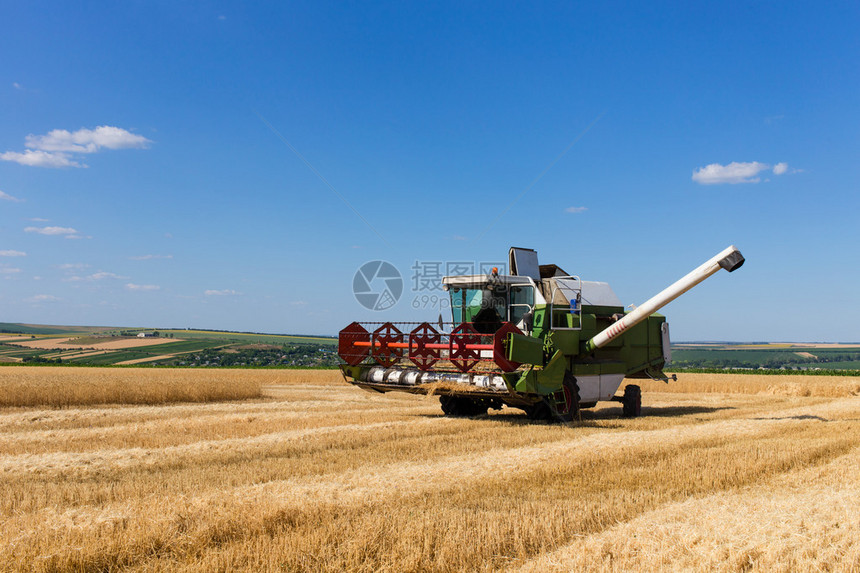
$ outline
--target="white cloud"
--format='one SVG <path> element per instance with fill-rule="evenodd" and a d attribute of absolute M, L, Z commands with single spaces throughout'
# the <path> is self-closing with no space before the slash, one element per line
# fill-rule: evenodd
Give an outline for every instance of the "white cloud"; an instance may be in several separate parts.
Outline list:
<path fill-rule="evenodd" d="M 121 128 L 110 126 L 99 126 L 94 129 L 80 129 L 74 132 L 60 129 L 51 130 L 48 134 L 39 136 L 29 134 L 25 139 L 26 147 L 33 149 L 52 152 L 91 153 L 97 152 L 102 148 L 112 149 L 145 148 L 151 141 L 142 136 L 137 135 Z"/>
<path fill-rule="evenodd" d="M 106 279 L 126 280 L 130 277 L 122 276 L 109 272 L 100 271 L 85 277 L 73 276 L 62 280 L 65 282 L 98 281 Z"/>
<path fill-rule="evenodd" d="M 580 207 L 573 206 L 565 209 L 565 212 L 570 213 L 576 214 L 577 213 L 581 213 L 587 211 L 587 209 L 589 208 L 580 206 Z"/>
<path fill-rule="evenodd" d="M 11 151 L 0 153 L 0 160 L 15 162 L 27 166 L 54 168 L 71 167 L 88 167 L 70 159 L 67 154 L 28 149 L 22 153 Z"/>
<path fill-rule="evenodd" d="M 160 286 L 156 285 L 142 285 L 130 283 L 125 285 L 128 290 L 137 291 L 149 291 L 160 290 Z"/>
<path fill-rule="evenodd" d="M 68 238 L 73 237 L 79 237 L 78 232 L 75 228 L 70 228 L 54 226 L 47 226 L 45 227 L 26 227 L 23 231 L 30 233 L 36 233 L 44 235 L 53 236 L 64 235 Z"/>
<path fill-rule="evenodd" d="M 75 270 L 79 269 L 88 268 L 90 265 L 82 263 L 65 263 L 67 264 L 62 264 L 57 267 L 64 270 Z"/>
<path fill-rule="evenodd" d="M 39 294 L 28 298 L 26 302 L 36 303 L 45 302 L 54 302 L 62 300 L 57 297 L 52 295 L 43 294 Z"/>
<path fill-rule="evenodd" d="M 22 90 L 24 89 L 22 85 L 17 82 L 13 82 L 12 86 L 16 89 L 18 90 Z"/>
<path fill-rule="evenodd" d="M 18 268 L 8 267 L 3 267 L 1 268 L 0 269 L 0 274 L 7 274 L 7 275 L 20 273 L 22 269 Z"/>
<path fill-rule="evenodd" d="M 307 306 L 308 304 L 308 302 L 307 301 L 299 300 L 297 301 L 292 301 L 290 304 L 294 306 Z"/>
<path fill-rule="evenodd" d="M 22 152 L 8 151 L 0 154 L 0 160 L 10 161 L 29 166 L 54 168 L 71 167 L 88 167 L 72 158 L 74 154 L 90 154 L 106 149 L 116 149 L 145 148 L 152 142 L 144 137 L 115 126 L 99 126 L 94 129 L 80 129 L 74 132 L 61 129 L 55 129 L 44 135 L 29 135 L 25 137 L 25 145 L 28 149 Z"/>
<path fill-rule="evenodd" d="M 694 171 L 692 176 L 692 180 L 702 185 L 721 184 L 756 183 L 760 182 L 760 178 L 756 176 L 762 171 L 771 168 L 768 164 L 757 162 L 751 162 L 745 163 L 733 162 L 724 166 L 716 163 L 705 166 Z"/>
<path fill-rule="evenodd" d="M 94 280 L 100 280 L 108 278 L 115 279 L 126 279 L 129 277 L 125 277 L 109 272 L 105 272 L 101 271 L 89 276 L 88 278 Z"/>
<path fill-rule="evenodd" d="M 0 191 L 0 200 L 5 200 L 15 202 L 23 202 L 23 200 L 12 196 L 2 191 Z"/>
<path fill-rule="evenodd" d="M 21 257 L 26 256 L 26 252 L 19 251 L 15 250 L 0 250 L 0 256 L 7 257 Z"/>
<path fill-rule="evenodd" d="M 784 162 L 783 162 L 776 164 L 773 168 L 773 173 L 776 175 L 780 175 L 785 174 L 788 170 L 788 164 Z"/>
<path fill-rule="evenodd" d="M 221 290 L 206 290 L 203 295 L 210 296 L 222 296 L 237 295 L 241 294 L 241 293 L 231 289 L 225 289 Z"/>
<path fill-rule="evenodd" d="M 26 220 L 28 220 L 32 222 L 47 222 L 51 221 L 49 219 L 41 218 L 30 218 Z"/>
<path fill-rule="evenodd" d="M 127 257 L 131 260 L 143 260 L 164 259 L 173 259 L 173 255 L 168 254 L 168 255 L 145 254 L 147 255 L 144 255 Z"/>

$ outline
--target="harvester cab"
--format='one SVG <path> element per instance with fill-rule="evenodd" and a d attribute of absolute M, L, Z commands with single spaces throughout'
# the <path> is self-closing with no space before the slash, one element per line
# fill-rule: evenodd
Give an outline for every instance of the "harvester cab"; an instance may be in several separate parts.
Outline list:
<path fill-rule="evenodd" d="M 535 298 L 535 286 L 533 281 L 514 276 L 484 275 L 443 277 L 443 288 L 449 292 L 453 324 L 471 323 L 480 334 L 492 335 L 506 323 L 510 323 L 522 329 L 526 326 L 527 315 L 533 311 Z"/>
<path fill-rule="evenodd" d="M 352 323 L 339 333 L 339 354 L 345 363 L 340 367 L 347 381 L 365 389 L 380 392 L 397 391 L 438 395 L 445 415 L 477 415 L 505 405 L 522 409 L 532 418 L 569 421 L 578 416 L 581 408 L 593 407 L 601 400 L 621 401 L 624 416 L 639 416 L 641 409 L 640 387 L 629 383 L 621 396 L 615 396 L 625 377 L 668 380 L 662 370 L 670 360 L 669 326 L 657 310 L 721 269 L 733 272 L 745 262 L 740 252 L 732 245 L 632 311 L 628 312 L 607 283 L 581 280 L 555 265 L 539 265 L 537 251 L 512 247 L 509 253 L 509 274 L 500 274 L 496 268 L 489 274 L 443 277 L 442 286 L 450 295 L 452 319 L 448 329 L 425 323 Z"/>

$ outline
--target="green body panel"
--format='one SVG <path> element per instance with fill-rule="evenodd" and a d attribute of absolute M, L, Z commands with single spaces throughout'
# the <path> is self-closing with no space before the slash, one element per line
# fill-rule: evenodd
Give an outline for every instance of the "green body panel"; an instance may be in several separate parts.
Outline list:
<path fill-rule="evenodd" d="M 545 371 L 549 369 L 549 364 L 544 364 L 547 357 L 561 355 L 566 357 L 567 368 L 575 375 L 624 374 L 629 377 L 661 377 L 664 364 L 661 328 L 666 318 L 656 313 L 628 330 L 602 347 L 591 352 L 586 352 L 586 342 L 598 333 L 615 322 L 613 315 L 625 314 L 620 307 L 583 306 L 580 313 L 575 314 L 565 307 L 556 306 L 553 310 L 553 328 L 549 326 L 550 305 L 537 305 L 534 311 L 532 336 L 511 334 L 508 340 L 508 359 L 526 365 L 543 366 Z M 542 389 L 555 388 L 560 384 L 555 375 L 550 376 L 553 382 L 539 382 L 533 373 L 522 375 L 513 385 L 519 392 L 536 392 L 539 385 Z M 573 329 L 572 324 L 579 326 Z"/>
<path fill-rule="evenodd" d="M 568 307 L 556 305 L 552 308 L 552 320 L 550 324 L 550 305 L 536 305 L 534 312 L 534 321 L 533 326 L 535 335 L 540 336 L 555 329 L 573 329 L 584 332 L 590 332 L 588 339 L 598 332 L 597 321 L 598 316 L 610 317 L 612 314 L 623 313 L 622 307 L 609 307 L 583 306 L 579 312 L 571 313 Z"/>
<path fill-rule="evenodd" d="M 544 359 L 543 340 L 522 334 L 510 333 L 509 335 L 507 349 L 507 359 L 523 364 L 542 365 Z"/>
<path fill-rule="evenodd" d="M 554 392 L 562 387 L 565 373 L 568 368 L 568 362 L 563 352 L 557 351 L 550 360 L 546 367 L 537 374 L 537 393 L 543 395 Z"/>
<path fill-rule="evenodd" d="M 521 393 L 529 393 L 533 394 L 537 392 L 538 383 L 537 378 L 537 370 L 533 369 L 529 369 L 518 373 L 520 375 L 514 384 L 514 390 Z"/>
<path fill-rule="evenodd" d="M 515 391 L 532 394 L 547 395 L 561 389 L 565 374 L 569 366 L 567 358 L 561 351 L 555 353 L 545 368 L 539 370 L 535 369 L 525 370 L 515 385 Z"/>
<path fill-rule="evenodd" d="M 368 365 L 351 366 L 347 364 L 341 364 L 340 368 L 343 374 L 356 380 L 362 380 L 362 374 L 370 369 Z"/>
<path fill-rule="evenodd" d="M 650 370 L 655 377 L 662 377 L 662 369 L 664 365 L 662 342 L 662 325 L 665 321 L 665 316 L 654 314 L 633 327 L 621 337 L 623 344 L 621 356 L 627 366 L 625 374 L 634 378 L 638 373 L 642 377 L 648 377 L 644 370 Z"/>
<path fill-rule="evenodd" d="M 551 344 L 553 348 L 558 350 L 569 356 L 579 354 L 580 348 L 580 339 L 581 341 L 580 331 L 574 330 L 558 330 L 547 333 L 545 339 Z"/>
<path fill-rule="evenodd" d="M 591 338 L 597 330 L 596 314 L 580 314 L 581 329 L 580 332 L 583 339 Z"/>
<path fill-rule="evenodd" d="M 594 371 L 593 363 L 617 363 L 610 369 L 601 373 L 622 373 L 634 375 L 647 369 L 658 370 L 664 366 L 661 327 L 665 320 L 663 316 L 655 313 L 642 322 L 632 327 L 620 336 L 608 342 L 605 346 L 590 353 L 586 352 L 585 343 L 598 333 L 615 322 L 613 315 L 624 314 L 623 308 L 616 307 L 583 306 L 580 313 L 574 314 L 567 308 L 556 306 L 553 310 L 553 328 L 549 324 L 550 306 L 538 304 L 535 308 L 532 336 L 543 340 L 543 356 L 550 356 L 559 351 L 571 358 L 571 369 L 583 367 L 582 373 Z M 524 359 L 511 357 L 515 361 L 528 364 L 540 365 L 535 349 L 528 353 L 516 353 Z M 573 328 L 570 324 L 575 324 L 579 328 Z M 624 365 L 619 368 L 618 363 Z"/>
<path fill-rule="evenodd" d="M 619 374 L 626 373 L 626 368 L 624 363 L 619 361 L 583 362 L 577 362 L 572 359 L 570 367 L 572 373 L 576 376 L 589 376 L 605 374 Z"/>
<path fill-rule="evenodd" d="M 576 375 L 582 376 L 589 375 L 600 375 L 600 363 L 578 363 L 573 360 L 571 366 L 573 374 Z"/>

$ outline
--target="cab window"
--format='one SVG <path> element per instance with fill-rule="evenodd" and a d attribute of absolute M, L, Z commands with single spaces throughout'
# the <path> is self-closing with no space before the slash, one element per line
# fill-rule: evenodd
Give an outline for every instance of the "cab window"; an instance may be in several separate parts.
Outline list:
<path fill-rule="evenodd" d="M 455 287 L 450 290 L 452 314 L 453 321 L 457 324 L 464 322 L 471 322 L 476 314 L 481 310 L 484 297 L 482 289 L 466 288 Z"/>
<path fill-rule="evenodd" d="M 504 321 L 507 317 L 507 294 L 504 289 L 492 288 L 464 288 L 456 287 L 450 289 L 452 316 L 455 325 L 464 322 L 474 322 L 480 314 L 480 320 L 486 321 L 488 315 L 492 313 L 497 316 L 499 321 Z"/>
<path fill-rule="evenodd" d="M 510 287 L 510 307 L 509 320 L 514 324 L 518 324 L 526 313 L 534 307 L 534 288 L 530 285 L 520 286 L 516 285 Z"/>

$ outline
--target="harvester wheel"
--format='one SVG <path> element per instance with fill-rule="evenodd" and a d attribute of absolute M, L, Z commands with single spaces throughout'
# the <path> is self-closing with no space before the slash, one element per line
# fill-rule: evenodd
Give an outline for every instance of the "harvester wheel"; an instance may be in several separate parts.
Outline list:
<path fill-rule="evenodd" d="M 564 393 L 564 401 L 561 403 L 556 403 L 554 414 L 561 422 L 569 422 L 580 419 L 580 398 L 578 389 L 578 385 L 575 378 L 570 372 L 566 371 L 562 389 Z"/>
<path fill-rule="evenodd" d="M 541 421 L 546 421 L 552 419 L 553 414 L 549 406 L 546 401 L 542 400 L 538 402 L 523 408 L 530 420 Z"/>
<path fill-rule="evenodd" d="M 448 416 L 461 417 L 469 417 L 483 415 L 487 414 L 488 405 L 476 401 L 466 397 L 454 396 L 443 396 L 440 396 L 440 403 L 444 414 Z"/>
<path fill-rule="evenodd" d="M 557 420 L 565 423 L 580 419 L 580 411 L 578 385 L 575 378 L 571 373 L 566 372 L 561 390 L 544 397 L 538 402 L 524 408 L 529 419 L 539 421 L 548 421 Z"/>
<path fill-rule="evenodd" d="M 639 417 L 641 414 L 641 388 L 637 385 L 629 385 L 625 387 L 622 403 L 623 407 L 623 417 Z"/>
<path fill-rule="evenodd" d="M 439 397 L 441 407 L 444 415 L 453 415 L 451 399 L 453 397 L 443 395 Z"/>
<path fill-rule="evenodd" d="M 488 410 L 488 406 L 485 404 L 477 402 L 470 400 L 470 412 L 467 416 L 483 416 L 487 414 Z"/>

